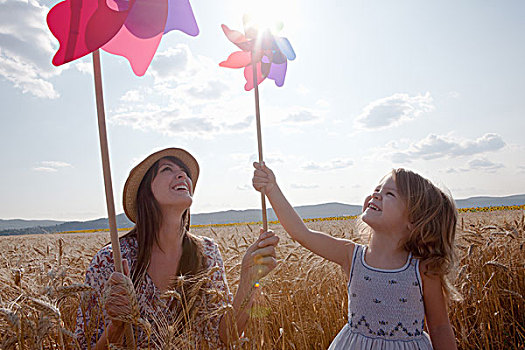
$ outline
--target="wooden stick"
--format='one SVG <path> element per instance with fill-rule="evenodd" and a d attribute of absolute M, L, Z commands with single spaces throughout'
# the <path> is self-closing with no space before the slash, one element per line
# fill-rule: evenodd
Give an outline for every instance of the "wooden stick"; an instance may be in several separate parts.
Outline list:
<path fill-rule="evenodd" d="M 111 175 L 108 147 L 103 96 L 101 69 L 100 56 L 99 50 L 93 51 L 93 61 L 95 88 L 95 93 L 97 109 L 99 136 L 101 151 L 106 199 L 111 240 L 115 270 L 117 272 L 123 273 L 123 267 L 117 228 L 113 193 Z M 128 346 L 134 349 L 136 348 L 134 339 L 133 330 L 129 323 L 125 329 L 125 334 Z"/>
<path fill-rule="evenodd" d="M 253 80 L 255 96 L 256 119 L 257 133 L 258 147 L 259 163 L 263 163 L 262 141 L 261 126 L 260 117 L 259 98 L 259 94 L 257 80 L 257 65 L 255 61 L 255 51 L 252 51 L 252 60 Z M 268 232 L 267 213 L 265 195 L 264 189 L 261 192 L 262 216 L 263 228 L 263 232 Z"/>
<path fill-rule="evenodd" d="M 94 76 L 98 121 L 99 135 L 101 151 L 106 200 L 110 232 L 113 254 L 113 258 L 115 267 L 115 271 L 123 273 L 122 261 L 117 229 L 116 222 L 111 175 L 108 147 L 105 118 L 101 73 L 100 54 L 97 49 L 93 54 Z"/>

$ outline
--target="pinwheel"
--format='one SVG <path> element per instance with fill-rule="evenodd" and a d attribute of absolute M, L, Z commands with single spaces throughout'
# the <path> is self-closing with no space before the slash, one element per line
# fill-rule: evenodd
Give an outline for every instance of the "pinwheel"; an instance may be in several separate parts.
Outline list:
<path fill-rule="evenodd" d="M 155 53 L 163 35 L 173 30 L 178 30 L 195 37 L 199 32 L 189 0 L 67 0 L 59 3 L 51 9 L 47 17 L 47 22 L 51 31 L 60 43 L 60 47 L 53 59 L 53 64 L 57 66 L 74 60 L 90 53 L 94 52 L 100 48 L 110 53 L 122 56 L 128 59 L 135 74 L 139 76 L 144 75 Z"/>
<path fill-rule="evenodd" d="M 296 56 L 294 51 L 290 43 L 287 38 L 279 37 L 274 36 L 268 28 L 258 36 L 258 30 L 248 27 L 245 31 L 245 35 L 238 31 L 232 30 L 225 25 L 222 25 L 222 29 L 229 40 L 242 50 L 232 53 L 227 60 L 220 63 L 220 67 L 235 68 L 244 68 L 244 75 L 246 79 L 245 90 L 248 91 L 254 88 L 254 82 L 256 79 L 258 85 L 266 78 L 273 80 L 278 87 L 283 86 L 286 74 L 287 66 L 287 60 L 294 60 Z M 256 77 L 253 73 L 253 63 L 256 62 Z"/>
<path fill-rule="evenodd" d="M 59 42 L 60 46 L 52 61 L 57 66 L 74 60 L 93 52 L 93 62 L 99 133 L 108 216 L 115 268 L 119 272 L 123 271 L 120 248 L 117 231 L 107 141 L 99 49 L 127 58 L 135 74 L 139 76 L 144 75 L 151 62 L 163 35 L 172 30 L 179 30 L 195 37 L 199 32 L 189 0 L 67 0 L 59 3 L 50 10 L 47 17 L 48 27 Z M 132 328 L 128 327 L 126 336 L 128 345 L 134 345 Z"/>
<path fill-rule="evenodd" d="M 241 50 L 231 53 L 227 60 L 220 63 L 220 67 L 233 68 L 244 68 L 244 76 L 246 80 L 245 89 L 247 92 L 254 88 L 255 98 L 256 120 L 258 143 L 259 162 L 263 162 L 262 145 L 258 85 L 267 78 L 273 80 L 278 87 L 283 86 L 287 69 L 287 60 L 294 60 L 296 56 L 294 51 L 287 38 L 274 36 L 268 28 L 260 32 L 258 28 L 253 26 L 250 17 L 246 16 L 243 18 L 245 35 L 238 31 L 232 30 L 223 24 L 222 28 L 227 38 Z M 261 192 L 262 216 L 263 228 L 264 232 L 268 230 L 265 195 L 264 192 Z"/>

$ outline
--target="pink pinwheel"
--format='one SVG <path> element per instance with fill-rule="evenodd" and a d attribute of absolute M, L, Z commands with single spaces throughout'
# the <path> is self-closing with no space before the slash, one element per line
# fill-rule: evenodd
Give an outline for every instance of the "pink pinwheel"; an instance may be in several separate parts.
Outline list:
<path fill-rule="evenodd" d="M 199 32 L 189 0 L 66 0 L 59 3 L 51 9 L 47 17 L 47 22 L 51 31 L 60 43 L 60 47 L 53 59 L 53 64 L 57 66 L 74 60 L 97 50 L 101 48 L 107 52 L 127 58 L 135 74 L 139 76 L 144 75 L 151 62 L 163 35 L 172 30 L 178 30 L 195 37 Z"/>
<path fill-rule="evenodd" d="M 266 78 L 273 80 L 278 87 L 283 86 L 286 74 L 287 66 L 287 60 L 294 60 L 296 56 L 294 51 L 288 39 L 281 37 L 274 36 L 269 30 L 265 30 L 260 34 L 257 28 L 250 25 L 253 24 L 248 16 L 244 16 L 243 21 L 246 34 L 233 30 L 222 24 L 222 29 L 229 40 L 242 50 L 234 52 L 229 56 L 227 60 L 220 63 L 220 67 L 235 68 L 244 68 L 244 74 L 246 83 L 244 87 L 246 91 L 254 90 L 258 147 L 259 162 L 263 162 L 261 123 L 260 119 L 259 96 L 258 85 Z M 268 228 L 265 195 L 264 190 L 261 194 L 262 217 L 263 231 L 267 231 Z"/>
<path fill-rule="evenodd" d="M 245 29 L 245 35 L 238 31 L 232 30 L 225 25 L 222 25 L 222 29 L 229 40 L 242 50 L 234 52 L 229 56 L 227 60 L 220 63 L 220 67 L 235 68 L 244 68 L 244 75 L 246 79 L 245 90 L 248 91 L 254 88 L 253 65 L 256 62 L 257 86 L 266 78 L 273 80 L 278 87 L 283 86 L 286 74 L 287 66 L 287 60 L 294 60 L 296 56 L 294 51 L 288 39 L 272 35 L 269 29 L 259 35 L 257 30 L 252 28 Z"/>

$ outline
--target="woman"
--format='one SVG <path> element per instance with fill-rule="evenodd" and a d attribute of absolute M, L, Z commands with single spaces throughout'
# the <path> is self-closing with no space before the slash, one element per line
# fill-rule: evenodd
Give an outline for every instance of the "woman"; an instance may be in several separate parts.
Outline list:
<path fill-rule="evenodd" d="M 256 292 L 255 283 L 276 267 L 275 248 L 279 239 L 271 232 L 263 232 L 253 245 L 249 247 L 243 258 L 239 285 L 235 298 L 230 294 L 226 279 L 222 258 L 217 245 L 212 239 L 193 235 L 189 232 L 190 224 L 189 210 L 199 173 L 198 162 L 187 151 L 177 148 L 169 148 L 151 154 L 131 171 L 124 188 L 124 210 L 129 219 L 137 225 L 120 240 L 125 275 L 114 272 L 111 246 L 106 246 L 96 254 L 87 270 L 85 282 L 96 290 L 90 297 L 82 300 L 77 313 L 76 338 L 82 348 L 106 349 L 110 344 L 121 345 L 128 342 L 124 336 L 126 325 L 123 320 L 133 321 L 137 345 L 157 347 L 177 343 L 179 348 L 222 348 L 236 341 L 246 326 L 249 316 L 249 310 Z M 129 287 L 132 282 L 135 292 Z"/>

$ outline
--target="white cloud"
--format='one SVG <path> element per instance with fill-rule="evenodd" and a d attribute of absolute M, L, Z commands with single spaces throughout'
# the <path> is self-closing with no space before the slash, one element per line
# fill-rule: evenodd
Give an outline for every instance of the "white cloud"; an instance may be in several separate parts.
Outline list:
<path fill-rule="evenodd" d="M 90 60 L 84 58 L 80 58 L 71 63 L 79 72 L 93 76 L 93 63 L 89 61 Z"/>
<path fill-rule="evenodd" d="M 157 82 L 162 81 L 169 81 L 175 79 L 181 75 L 188 76 L 192 74 L 191 60 L 193 59 L 192 54 L 188 46 L 183 44 L 179 44 L 174 47 L 171 47 L 164 51 L 156 53 L 155 57 L 149 68 L 149 73 L 154 77 Z"/>
<path fill-rule="evenodd" d="M 308 110 L 299 110 L 301 111 L 294 112 L 288 115 L 283 121 L 283 122 L 293 124 L 315 123 L 321 120 L 321 117 L 313 113 L 312 111 Z"/>
<path fill-rule="evenodd" d="M 218 132 L 221 127 L 203 117 L 185 117 L 191 113 L 185 113 L 183 106 L 179 110 L 176 106 L 172 109 L 155 110 L 156 105 L 149 111 L 129 111 L 117 113 L 111 118 L 112 122 L 123 125 L 128 125 L 139 130 L 153 130 L 162 134 L 170 136 L 178 135 L 181 136 L 204 136 Z"/>
<path fill-rule="evenodd" d="M 316 171 L 328 171 L 332 170 L 345 168 L 353 165 L 353 161 L 349 159 L 335 159 L 325 162 L 310 162 L 302 166 L 303 170 Z"/>
<path fill-rule="evenodd" d="M 48 167 L 59 168 L 68 167 L 72 167 L 72 165 L 68 163 L 60 161 L 42 161 L 41 164 Z"/>
<path fill-rule="evenodd" d="M 424 139 L 411 144 L 406 150 L 395 151 L 390 154 L 393 161 L 397 163 L 408 163 L 415 159 L 421 159 L 428 160 L 442 158 L 448 158 L 472 155 L 501 149 L 506 145 L 500 135 L 492 133 L 488 133 L 474 140 L 457 139 L 447 136 L 431 134 Z"/>
<path fill-rule="evenodd" d="M 490 173 L 494 173 L 499 169 L 506 167 L 501 163 L 495 163 L 491 161 L 484 157 L 476 158 L 469 160 L 465 167 L 453 168 L 446 169 L 446 173 L 454 173 L 474 171 L 482 171 Z"/>
<path fill-rule="evenodd" d="M 143 101 L 143 95 L 137 90 L 128 90 L 120 99 L 121 101 L 126 102 L 139 102 Z"/>
<path fill-rule="evenodd" d="M 384 129 L 389 127 L 396 126 L 418 117 L 423 113 L 432 111 L 434 109 L 433 100 L 428 91 L 425 95 L 410 96 L 407 94 L 397 93 L 391 96 L 374 101 L 365 107 L 363 111 L 357 118 L 355 122 L 356 126 L 363 129 L 372 130 Z"/>
<path fill-rule="evenodd" d="M 47 173 L 57 172 L 58 170 L 54 168 L 46 167 L 34 167 L 33 169 L 34 171 L 43 172 L 49 172 Z"/>
<path fill-rule="evenodd" d="M 327 108 L 331 105 L 330 104 L 327 100 L 323 99 L 320 99 L 316 101 L 316 105 L 322 108 Z"/>
<path fill-rule="evenodd" d="M 253 190 L 253 187 L 250 185 L 237 185 L 236 189 L 243 191 L 249 191 Z"/>
<path fill-rule="evenodd" d="M 241 114 L 239 110 L 253 110 L 252 101 L 238 95 L 242 85 L 236 90 L 223 82 L 232 81 L 231 72 L 220 67 L 208 57 L 194 55 L 186 44 L 178 44 L 173 48 L 157 53 L 146 75 L 154 79 L 152 86 L 129 90 L 121 97 L 119 106 L 110 113 L 110 121 L 117 124 L 130 126 L 135 129 L 157 132 L 169 136 L 209 138 L 216 134 L 242 132 L 252 125 L 252 117 Z"/>
<path fill-rule="evenodd" d="M 208 100 L 212 100 L 219 99 L 227 88 L 227 85 L 220 81 L 215 80 L 209 81 L 204 83 L 203 85 L 190 87 L 187 91 L 190 95 L 196 98 Z"/>
<path fill-rule="evenodd" d="M 279 163 L 285 163 L 285 158 L 283 155 L 279 154 L 269 153 L 271 154 L 264 154 L 264 156 L 263 160 L 266 165 L 271 166 L 272 166 Z M 253 152 L 250 156 L 249 161 L 250 164 L 257 161 L 258 163 L 258 154 Z"/>
<path fill-rule="evenodd" d="M 253 116 L 254 106 L 252 95 L 243 90 L 244 82 L 242 71 L 220 68 L 217 63 L 208 57 L 193 54 L 186 44 L 177 44 L 176 46 L 165 51 L 157 53 L 145 77 L 154 80 L 149 87 L 135 87 L 124 93 L 118 106 L 110 111 L 108 120 L 112 123 L 128 126 L 147 132 L 155 132 L 169 136 L 186 137 L 212 138 L 219 134 L 252 132 L 255 117 Z M 300 123 L 314 123 L 321 119 L 322 112 L 298 106 L 288 106 L 284 108 L 270 104 L 264 104 L 264 127 L 286 124 L 295 126 Z"/>
<path fill-rule="evenodd" d="M 491 161 L 486 158 L 477 158 L 470 160 L 467 164 L 469 169 L 472 170 L 480 170 L 491 171 L 491 172 L 504 167 L 505 166 L 501 163 L 495 163 Z"/>
<path fill-rule="evenodd" d="M 319 188 L 319 185 L 315 185 L 297 184 L 291 184 L 290 187 L 294 189 L 314 189 Z"/>
<path fill-rule="evenodd" d="M 309 89 L 305 86 L 301 84 L 297 87 L 297 92 L 301 95 L 308 95 L 306 94 L 310 93 L 310 89 Z"/>
<path fill-rule="evenodd" d="M 55 40 L 46 25 L 46 17 L 48 9 L 33 0 L 26 1 L 18 0 L 0 0 L 0 76 L 10 82 L 24 93 L 30 93 L 37 97 L 53 99 L 58 98 L 59 94 L 48 80 L 53 76 L 60 74 L 63 68 L 52 67 L 51 60 L 54 53 Z"/>
<path fill-rule="evenodd" d="M 66 162 L 58 161 L 41 161 L 39 166 L 34 167 L 32 168 L 34 171 L 43 172 L 53 173 L 58 171 L 61 167 L 62 168 L 72 167 L 72 165 Z"/>
<path fill-rule="evenodd" d="M 456 99 L 460 97 L 460 93 L 456 91 L 451 91 L 448 93 L 448 97 L 453 98 L 451 99 Z"/>
<path fill-rule="evenodd" d="M 243 120 L 239 122 L 231 124 L 225 124 L 225 128 L 227 129 L 234 130 L 245 130 L 251 127 L 252 124 L 255 118 L 254 116 L 248 116 Z"/>

